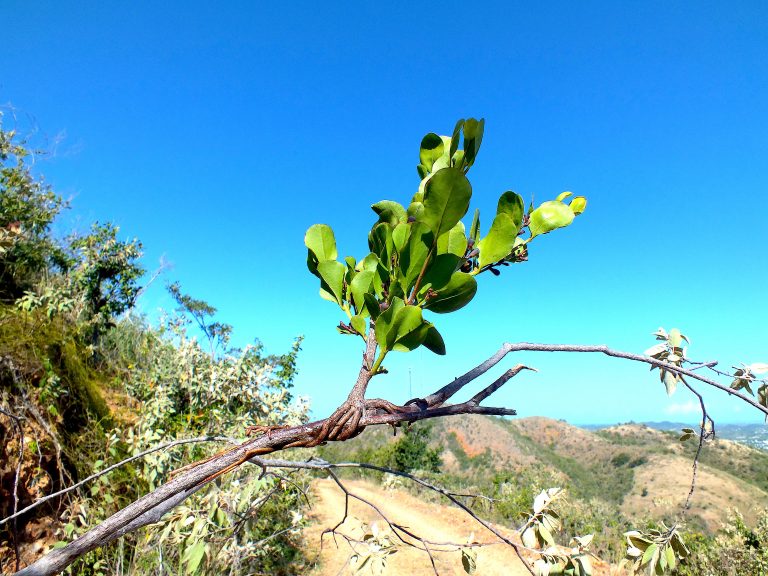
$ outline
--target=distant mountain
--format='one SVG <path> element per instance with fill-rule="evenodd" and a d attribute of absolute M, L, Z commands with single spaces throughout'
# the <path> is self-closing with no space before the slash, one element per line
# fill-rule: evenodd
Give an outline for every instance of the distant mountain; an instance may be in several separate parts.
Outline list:
<path fill-rule="evenodd" d="M 721 439 L 736 441 L 751 447 L 768 452 L 768 424 L 716 424 L 716 435 Z M 686 423 L 667 421 L 659 422 L 643 422 L 641 424 L 657 430 L 678 432 L 683 428 L 696 427 L 690 423 Z M 602 425 L 585 425 L 580 427 L 592 431 L 608 428 L 608 426 Z"/>

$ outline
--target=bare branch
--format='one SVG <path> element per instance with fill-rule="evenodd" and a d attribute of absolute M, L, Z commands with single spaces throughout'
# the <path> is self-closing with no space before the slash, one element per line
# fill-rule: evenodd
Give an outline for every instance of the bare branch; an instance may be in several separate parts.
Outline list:
<path fill-rule="evenodd" d="M 691 369 L 682 368 L 650 357 L 616 350 L 612 349 L 605 345 L 573 345 L 524 343 L 505 343 L 493 358 L 502 355 L 494 364 L 501 360 L 507 353 L 523 351 L 562 352 L 601 353 L 613 357 L 640 362 L 663 368 L 668 371 L 688 376 L 718 389 L 732 396 L 737 397 L 768 416 L 768 407 L 761 405 L 753 398 L 712 379 L 699 375 Z"/>
<path fill-rule="evenodd" d="M 471 398 L 468 403 L 478 404 L 497 390 L 502 386 L 510 379 L 524 369 L 536 371 L 535 369 L 520 364 L 508 370 L 499 378 L 490 385 Z"/>
<path fill-rule="evenodd" d="M 0 520 L 0 525 L 18 517 L 50 500 L 75 490 L 80 487 L 131 462 L 158 451 L 169 449 L 178 445 L 193 443 L 208 442 L 228 442 L 236 445 L 237 440 L 227 437 L 210 436 L 196 438 L 182 439 L 163 444 L 149 449 L 114 464 L 66 488 L 53 493 L 39 499 L 25 508 L 18 511 L 14 510 L 13 514 Z"/>
<path fill-rule="evenodd" d="M 702 413 L 702 418 L 700 423 L 699 440 L 692 466 L 692 476 L 689 490 L 682 512 L 683 519 L 690 508 L 693 495 L 696 487 L 698 464 L 704 443 L 707 439 L 714 436 L 714 422 L 708 413 L 703 398 L 699 392 L 683 379 L 682 382 L 698 399 Z M 706 430 L 708 422 L 712 427 L 711 431 Z"/>

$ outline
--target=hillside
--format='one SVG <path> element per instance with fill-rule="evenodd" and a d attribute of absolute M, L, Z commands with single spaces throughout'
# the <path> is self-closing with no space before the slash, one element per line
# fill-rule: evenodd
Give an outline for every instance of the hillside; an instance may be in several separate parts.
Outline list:
<path fill-rule="evenodd" d="M 680 443 L 677 434 L 662 431 L 638 424 L 629 424 L 591 431 L 564 422 L 538 417 L 511 420 L 474 416 L 444 418 L 432 425 L 430 436 L 432 445 L 439 448 L 447 478 L 456 483 L 488 488 L 491 483 L 514 482 L 560 485 L 568 488 L 571 497 L 580 501 L 601 503 L 632 520 L 663 519 L 676 515 L 685 501 L 691 476 L 694 442 Z M 731 508 L 737 508 L 749 522 L 754 518 L 756 504 L 768 502 L 768 454 L 729 440 L 717 439 L 706 444 L 701 458 L 696 491 L 688 518 L 690 523 L 711 532 L 717 530 Z M 390 432 L 382 430 L 373 430 L 344 445 L 325 448 L 328 458 L 352 459 L 357 455 L 369 454 L 379 446 L 394 440 Z"/>

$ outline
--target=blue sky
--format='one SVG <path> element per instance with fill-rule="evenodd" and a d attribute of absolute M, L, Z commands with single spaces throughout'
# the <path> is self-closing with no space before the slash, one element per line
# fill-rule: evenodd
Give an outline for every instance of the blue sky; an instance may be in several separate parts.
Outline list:
<path fill-rule="evenodd" d="M 258 337 L 271 353 L 286 350 L 295 335 L 305 335 L 296 392 L 311 397 L 316 416 L 324 416 L 343 400 L 357 373 L 361 351 L 356 339 L 337 335 L 338 309 L 318 298 L 316 280 L 305 269 L 304 230 L 316 221 L 333 226 L 343 255 L 365 255 L 367 232 L 374 219 L 369 205 L 384 198 L 407 202 L 415 190 L 419 140 L 428 131 L 449 132 L 459 117 L 485 117 L 486 132 L 478 162 L 469 175 L 487 227 L 500 192 L 511 189 L 542 202 L 567 189 L 589 197 L 588 210 L 569 228 L 538 239 L 528 263 L 505 270 L 500 278 L 482 278 L 476 299 L 459 313 L 433 318 L 448 344 L 446 358 L 423 351 L 388 358 L 389 375 L 374 380 L 369 394 L 398 402 L 433 389 L 488 357 L 505 341 L 600 343 L 639 353 L 652 344 L 656 327 L 679 327 L 692 338 L 691 356 L 724 363 L 768 361 L 766 286 L 768 278 L 768 131 L 767 4 L 760 2 L 484 3 L 321 3 L 83 2 L 76 5 L 8 0 L 0 8 L 5 48 L 0 57 L 0 102 L 13 105 L 20 127 L 35 126 L 55 154 L 36 167 L 74 206 L 59 225 L 62 232 L 85 228 L 93 219 L 115 221 L 126 237 L 139 237 L 146 246 L 145 266 L 153 270 L 163 256 L 175 266 L 165 276 L 219 308 L 221 320 L 234 325 L 239 345 Z M 494 404 L 517 408 L 521 415 L 545 415 L 578 423 L 697 418 L 683 392 L 668 400 L 659 381 L 643 367 L 607 358 L 521 354 L 508 363 L 525 362 L 541 371 L 518 376 L 493 397 Z M 708 394 L 711 412 L 721 422 L 763 420 L 757 413 L 717 394 Z M 149 314 L 168 302 L 158 282 L 140 303 Z"/>

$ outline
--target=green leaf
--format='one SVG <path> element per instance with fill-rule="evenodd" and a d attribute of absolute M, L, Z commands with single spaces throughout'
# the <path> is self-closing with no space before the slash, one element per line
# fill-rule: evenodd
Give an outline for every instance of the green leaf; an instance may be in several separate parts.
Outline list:
<path fill-rule="evenodd" d="M 359 333 L 365 338 L 366 334 L 366 323 L 365 318 L 361 315 L 353 315 L 350 321 L 351 326 Z"/>
<path fill-rule="evenodd" d="M 401 253 L 408 239 L 411 227 L 407 222 L 401 222 L 396 225 L 392 232 L 393 245 L 396 252 Z"/>
<path fill-rule="evenodd" d="M 427 168 L 421 164 L 417 165 L 417 172 L 419 176 L 419 177 L 422 181 L 427 176 L 429 172 Z"/>
<path fill-rule="evenodd" d="M 420 147 L 420 163 L 429 171 L 431 171 L 435 161 L 443 155 L 444 151 L 444 143 L 442 138 L 438 135 L 434 133 L 428 133 L 422 140 Z"/>
<path fill-rule="evenodd" d="M 477 120 L 470 118 L 465 121 L 464 126 L 464 146 L 465 162 L 468 169 L 473 165 L 480 148 L 483 136 L 484 128 L 484 119 Z"/>
<path fill-rule="evenodd" d="M 183 559 L 185 566 L 185 575 L 194 574 L 197 570 L 204 556 L 206 545 L 203 540 L 199 540 L 191 546 L 185 549 Z"/>
<path fill-rule="evenodd" d="M 555 542 L 554 538 L 548 529 L 541 523 L 538 527 L 538 531 L 541 538 L 547 543 L 552 546 L 554 546 Z"/>
<path fill-rule="evenodd" d="M 576 216 L 583 213 L 587 205 L 587 201 L 585 197 L 581 196 L 578 196 L 573 198 L 569 206 Z"/>
<path fill-rule="evenodd" d="M 397 312 L 406 306 L 404 302 L 401 298 L 393 298 L 388 308 L 380 314 L 376 320 L 375 327 L 375 333 L 377 341 L 383 351 L 389 351 L 394 343 L 396 332 L 393 328 L 393 320 Z"/>
<path fill-rule="evenodd" d="M 476 561 L 477 555 L 476 551 L 471 548 L 462 548 L 461 553 L 462 566 L 465 572 L 470 575 L 475 573 L 477 569 Z"/>
<path fill-rule="evenodd" d="M 419 298 L 430 288 L 436 290 L 443 288 L 450 280 L 453 273 L 457 271 L 462 259 L 454 254 L 441 254 L 436 256 L 429 266 L 426 272 L 419 291 Z"/>
<path fill-rule="evenodd" d="M 432 297 L 425 303 L 424 308 L 437 313 L 448 313 L 459 309 L 466 305 L 475 295 L 477 288 L 476 280 L 471 276 L 462 272 L 455 272 L 451 277 L 447 285 L 438 291 L 436 296 Z"/>
<path fill-rule="evenodd" d="M 403 206 L 396 202 L 388 200 L 383 200 L 372 205 L 371 207 L 375 213 L 379 216 L 378 222 L 384 222 L 389 224 L 394 227 L 400 222 L 407 220 L 407 215 L 406 210 Z"/>
<path fill-rule="evenodd" d="M 647 564 L 653 560 L 655 556 L 658 552 L 658 546 L 656 543 L 652 543 L 645 551 L 642 557 L 641 564 Z"/>
<path fill-rule="evenodd" d="M 424 339 L 423 344 L 427 349 L 438 355 L 446 355 L 446 349 L 444 341 L 441 335 L 434 325 L 430 323 Z"/>
<path fill-rule="evenodd" d="M 389 332 L 392 343 L 389 349 L 396 351 L 410 351 L 418 347 L 424 341 L 428 327 L 428 323 L 423 320 L 421 307 L 416 306 L 406 305 L 395 313 L 393 318 L 391 330 Z"/>
<path fill-rule="evenodd" d="M 378 256 L 374 253 L 370 253 L 362 259 L 357 265 L 357 269 L 360 271 L 368 271 L 375 272 L 380 263 Z"/>
<path fill-rule="evenodd" d="M 368 242 L 370 251 L 377 255 L 382 264 L 388 265 L 393 248 L 392 231 L 392 227 L 385 223 L 379 223 L 374 226 L 369 234 Z"/>
<path fill-rule="evenodd" d="M 567 226 L 573 221 L 575 214 L 568 205 L 558 201 L 548 201 L 543 203 L 530 214 L 530 222 L 529 227 L 532 237 L 550 232 L 555 229 Z"/>
<path fill-rule="evenodd" d="M 317 269 L 321 279 L 321 296 L 323 291 L 330 293 L 338 304 L 342 306 L 343 300 L 343 286 L 345 271 L 345 266 L 336 260 L 318 262 Z"/>
<path fill-rule="evenodd" d="M 452 134 L 449 152 L 449 157 L 453 158 L 455 153 L 457 152 L 460 141 L 461 135 L 461 131 L 464 125 L 464 119 L 460 119 L 456 123 Z"/>
<path fill-rule="evenodd" d="M 468 209 L 472 191 L 471 185 L 462 172 L 454 168 L 448 167 L 434 173 L 427 183 L 423 202 L 424 206 L 423 212 L 417 219 L 427 225 L 438 238 L 444 233 L 453 228 L 466 213 Z"/>
<path fill-rule="evenodd" d="M 470 229 L 470 233 L 469 238 L 473 240 L 476 246 L 477 245 L 480 237 L 480 213 L 479 209 L 476 209 L 474 214 L 472 223 Z"/>
<path fill-rule="evenodd" d="M 573 193 L 569 191 L 565 191 L 560 194 L 556 197 L 556 201 L 562 202 L 564 199 L 568 197 L 573 195 Z"/>
<path fill-rule="evenodd" d="M 324 224 L 315 224 L 307 230 L 304 241 L 306 246 L 314 255 L 318 262 L 330 260 L 335 260 L 338 256 L 334 234 L 331 228 Z"/>
<path fill-rule="evenodd" d="M 400 261 L 400 265 L 403 290 L 407 293 L 414 285 L 423 267 L 425 262 L 429 256 L 434 242 L 434 236 L 431 230 L 425 225 L 421 223 L 414 223 L 410 225 L 411 231 L 406 245 L 401 252 Z"/>
<path fill-rule="evenodd" d="M 366 309 L 364 296 L 371 291 L 374 276 L 374 272 L 367 270 L 365 270 L 358 273 L 353 279 L 350 285 L 350 290 L 352 294 L 352 299 L 356 310 L 358 314 L 362 314 Z"/>
<path fill-rule="evenodd" d="M 498 203 L 496 215 L 487 236 L 481 240 L 478 247 L 480 251 L 479 264 L 480 268 L 499 261 L 508 256 L 512 251 L 522 223 L 524 208 L 523 199 L 516 193 L 509 191 L 501 195 Z"/>
<path fill-rule="evenodd" d="M 381 313 L 379 303 L 376 298 L 373 294 L 366 293 L 364 296 L 364 300 L 366 308 L 368 312 L 375 321 Z"/>
<path fill-rule="evenodd" d="M 670 571 L 674 571 L 676 567 L 676 557 L 673 549 L 671 546 L 667 545 L 664 550 L 664 552 L 666 559 L 666 563 Z"/>
<path fill-rule="evenodd" d="M 463 223 L 460 220 L 455 226 L 438 238 L 437 247 L 437 254 L 455 254 L 456 256 L 463 257 L 466 251 L 467 243 L 465 228 Z"/>

